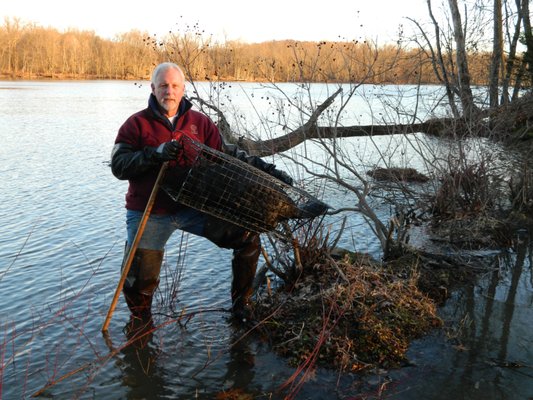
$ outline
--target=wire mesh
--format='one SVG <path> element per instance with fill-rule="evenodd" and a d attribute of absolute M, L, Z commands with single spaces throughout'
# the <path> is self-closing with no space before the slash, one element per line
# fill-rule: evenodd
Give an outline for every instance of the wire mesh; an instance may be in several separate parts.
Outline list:
<path fill-rule="evenodd" d="M 194 155 L 187 175 L 179 190 L 167 190 L 168 194 L 177 202 L 240 226 L 248 230 L 260 233 L 275 230 L 277 225 L 290 219 L 300 219 L 311 218 L 324 213 L 328 206 L 305 191 L 289 185 L 254 167 L 236 158 L 211 148 L 198 142 L 188 140 L 184 147 L 188 155 Z"/>

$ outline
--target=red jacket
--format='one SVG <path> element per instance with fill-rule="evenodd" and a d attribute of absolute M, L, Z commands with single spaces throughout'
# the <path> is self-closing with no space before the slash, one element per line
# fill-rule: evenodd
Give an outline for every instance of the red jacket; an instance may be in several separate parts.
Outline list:
<path fill-rule="evenodd" d="M 169 120 L 161 113 L 156 98 L 151 94 L 147 108 L 130 116 L 119 129 L 112 155 L 111 162 L 112 171 L 117 178 L 129 181 L 129 186 L 126 196 L 126 209 L 144 211 L 162 163 L 155 154 L 158 146 L 163 143 L 185 136 L 220 151 L 222 147 L 222 139 L 217 127 L 206 115 L 191 109 L 192 105 L 187 99 L 183 98 L 178 111 L 178 116 L 173 127 Z M 157 195 L 152 211 L 155 214 L 166 214 L 175 212 L 181 206 L 173 200 L 161 189 Z M 178 174 L 183 170 L 175 162 L 171 162 L 166 174 Z"/>

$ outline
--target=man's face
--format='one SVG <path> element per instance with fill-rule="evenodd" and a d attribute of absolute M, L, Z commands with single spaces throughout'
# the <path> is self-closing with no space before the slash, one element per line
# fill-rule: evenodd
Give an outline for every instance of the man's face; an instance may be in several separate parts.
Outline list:
<path fill-rule="evenodd" d="M 163 108 L 167 117 L 173 117 L 177 112 L 177 110 L 184 93 L 185 86 L 180 73 L 174 69 L 170 68 L 160 72 L 156 77 L 156 81 L 151 84 L 152 91 L 161 107 Z"/>

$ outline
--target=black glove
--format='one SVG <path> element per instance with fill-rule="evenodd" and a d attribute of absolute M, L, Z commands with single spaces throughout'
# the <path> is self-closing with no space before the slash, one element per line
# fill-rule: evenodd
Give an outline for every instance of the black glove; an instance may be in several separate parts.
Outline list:
<path fill-rule="evenodd" d="M 176 160 L 180 155 L 183 147 L 181 143 L 177 141 L 170 141 L 172 142 L 167 142 L 160 145 L 157 149 L 156 154 L 159 159 L 163 161 L 167 161 Z"/>
<path fill-rule="evenodd" d="M 293 185 L 293 179 L 285 172 L 281 170 L 278 170 L 274 168 L 274 169 L 269 172 L 269 174 L 287 184 L 291 186 Z"/>

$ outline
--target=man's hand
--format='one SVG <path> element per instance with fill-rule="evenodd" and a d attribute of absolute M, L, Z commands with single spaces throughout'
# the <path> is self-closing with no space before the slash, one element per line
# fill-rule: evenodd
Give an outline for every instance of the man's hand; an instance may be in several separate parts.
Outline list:
<path fill-rule="evenodd" d="M 163 143 L 157 148 L 156 153 L 159 159 L 163 161 L 167 161 L 176 160 L 180 155 L 183 147 L 179 141 L 172 141 L 170 142 Z"/>
<path fill-rule="evenodd" d="M 274 168 L 273 170 L 269 172 L 272 176 L 278 179 L 291 186 L 293 185 L 293 179 L 285 172 L 281 170 L 278 170 Z"/>

